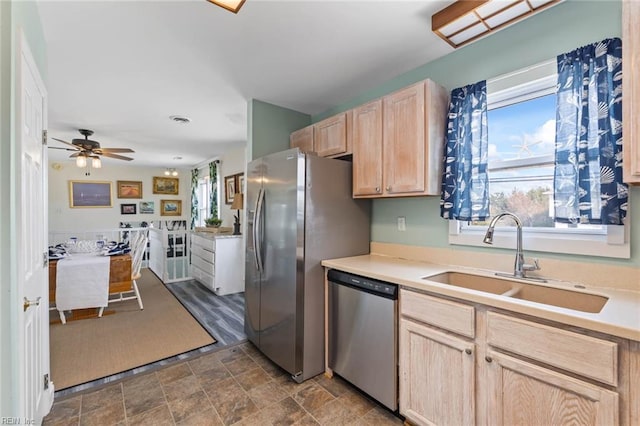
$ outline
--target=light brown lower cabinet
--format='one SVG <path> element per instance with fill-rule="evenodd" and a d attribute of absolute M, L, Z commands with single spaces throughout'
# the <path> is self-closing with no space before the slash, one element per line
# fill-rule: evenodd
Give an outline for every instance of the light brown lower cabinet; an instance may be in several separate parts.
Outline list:
<path fill-rule="evenodd" d="M 399 401 L 400 411 L 409 424 L 420 425 L 569 425 L 636 425 L 640 412 L 640 343 L 508 312 L 482 305 L 401 289 L 399 303 L 399 370 L 400 378 Z M 447 308 L 451 322 L 444 321 L 446 316 L 443 307 Z M 469 319 L 469 313 L 475 316 L 475 322 Z"/>
<path fill-rule="evenodd" d="M 619 425 L 619 411 L 618 394 L 605 388 L 569 376 L 501 353 L 489 350 L 485 360 L 488 366 L 488 395 L 490 399 L 487 406 L 487 412 L 490 424 L 507 426 L 514 425 Z"/>
<path fill-rule="evenodd" d="M 474 391 L 475 371 L 475 344 L 406 319 L 401 319 L 400 324 L 401 357 L 400 362 L 402 367 L 400 381 L 400 412 L 411 422 L 422 425 L 473 425 L 475 421 L 475 395 Z"/>

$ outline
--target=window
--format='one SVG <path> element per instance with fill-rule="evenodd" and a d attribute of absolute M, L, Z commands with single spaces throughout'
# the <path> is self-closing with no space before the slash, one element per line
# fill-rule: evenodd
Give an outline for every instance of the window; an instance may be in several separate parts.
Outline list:
<path fill-rule="evenodd" d="M 196 221 L 196 226 L 205 226 L 205 220 L 211 216 L 211 208 L 210 204 L 211 200 L 211 181 L 208 175 L 204 177 L 198 179 L 197 197 L 198 199 L 198 218 Z M 218 212 L 220 208 L 219 201 L 218 201 Z"/>
<path fill-rule="evenodd" d="M 527 69 L 487 81 L 488 119 L 488 167 L 491 217 L 507 210 L 517 215 L 523 221 L 523 236 L 525 249 L 542 251 L 603 256 L 626 258 L 630 256 L 629 243 L 625 244 L 625 226 L 573 225 L 554 223 L 553 195 L 556 101 L 555 91 L 556 79 L 556 62 L 553 60 Z M 482 238 L 489 222 L 450 222 L 450 243 L 482 246 Z M 515 247 L 515 224 L 506 218 L 497 223 L 493 246 L 509 248 Z"/>

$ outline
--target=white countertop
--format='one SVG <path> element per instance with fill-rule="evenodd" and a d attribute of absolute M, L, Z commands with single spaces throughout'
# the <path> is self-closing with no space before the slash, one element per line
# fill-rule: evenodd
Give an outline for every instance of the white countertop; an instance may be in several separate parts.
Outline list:
<path fill-rule="evenodd" d="M 227 233 L 223 234 L 214 233 L 210 232 L 205 232 L 193 231 L 192 233 L 200 237 L 213 240 L 214 239 L 236 238 L 240 238 L 243 236 L 241 235 L 235 235 Z"/>
<path fill-rule="evenodd" d="M 528 284 L 539 285 L 605 296 L 609 298 L 602 310 L 598 313 L 589 313 L 503 296 L 425 280 L 423 277 L 436 275 L 448 271 L 456 271 L 494 277 L 493 271 L 449 265 L 439 265 L 372 254 L 338 259 L 325 260 L 321 262 L 323 266 L 397 284 L 402 286 L 482 304 L 537 317 L 633 340 L 640 341 L 640 292 L 620 290 L 588 286 L 583 290 L 576 290 L 574 282 L 550 280 L 543 284 L 514 280 Z"/>

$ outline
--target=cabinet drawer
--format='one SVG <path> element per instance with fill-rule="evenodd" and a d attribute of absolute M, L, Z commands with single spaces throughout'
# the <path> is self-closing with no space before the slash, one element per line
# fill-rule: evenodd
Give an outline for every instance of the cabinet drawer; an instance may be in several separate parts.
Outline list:
<path fill-rule="evenodd" d="M 198 257 L 194 256 L 192 256 L 191 262 L 193 266 L 195 266 L 203 271 L 213 275 L 215 274 L 215 270 L 214 263 L 211 263 L 204 260 Z"/>
<path fill-rule="evenodd" d="M 197 256 L 210 263 L 214 263 L 215 253 L 207 250 L 201 247 L 196 245 L 192 245 L 191 249 L 192 257 Z"/>
<path fill-rule="evenodd" d="M 208 274 L 197 267 L 193 266 L 191 268 L 192 276 L 198 281 L 213 291 L 215 288 L 215 280 L 213 275 Z"/>
<path fill-rule="evenodd" d="M 211 239 L 198 236 L 199 235 L 192 234 L 191 238 L 192 246 L 196 245 L 205 249 L 214 252 L 215 250 L 215 239 Z"/>
<path fill-rule="evenodd" d="M 487 341 L 492 346 L 578 374 L 617 387 L 618 347 L 616 343 L 548 326 L 517 318 L 510 317 L 490 311 L 487 316 Z"/>
<path fill-rule="evenodd" d="M 475 336 L 475 310 L 473 306 L 433 297 L 415 292 L 401 289 L 400 296 L 401 315 L 465 336 L 472 338 Z"/>

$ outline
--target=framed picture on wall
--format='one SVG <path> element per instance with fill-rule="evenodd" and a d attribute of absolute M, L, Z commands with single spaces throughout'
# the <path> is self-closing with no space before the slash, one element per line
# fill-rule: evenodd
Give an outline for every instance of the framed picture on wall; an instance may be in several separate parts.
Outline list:
<path fill-rule="evenodd" d="M 122 181 L 118 180 L 117 183 L 117 198 L 142 198 L 142 181 Z"/>
<path fill-rule="evenodd" d="M 108 181 L 69 181 L 69 190 L 70 208 L 97 208 L 112 207 L 111 187 L 112 183 Z"/>
<path fill-rule="evenodd" d="M 161 200 L 161 209 L 160 214 L 163 216 L 181 216 L 181 200 Z"/>
<path fill-rule="evenodd" d="M 154 201 L 142 201 L 139 203 L 140 207 L 140 214 L 154 214 L 155 210 Z"/>
<path fill-rule="evenodd" d="M 235 189 L 236 193 L 243 193 L 244 187 L 244 173 L 240 173 L 236 174 L 236 187 Z"/>
<path fill-rule="evenodd" d="M 165 177 L 153 177 L 153 194 L 159 194 L 178 195 L 179 191 L 179 178 Z"/>
<path fill-rule="evenodd" d="M 136 204 L 122 204 L 120 205 L 121 209 L 121 214 L 125 215 L 126 214 L 136 214 Z"/>
<path fill-rule="evenodd" d="M 233 204 L 234 195 L 236 191 L 236 175 L 232 175 L 224 177 L 225 193 L 225 204 Z"/>

